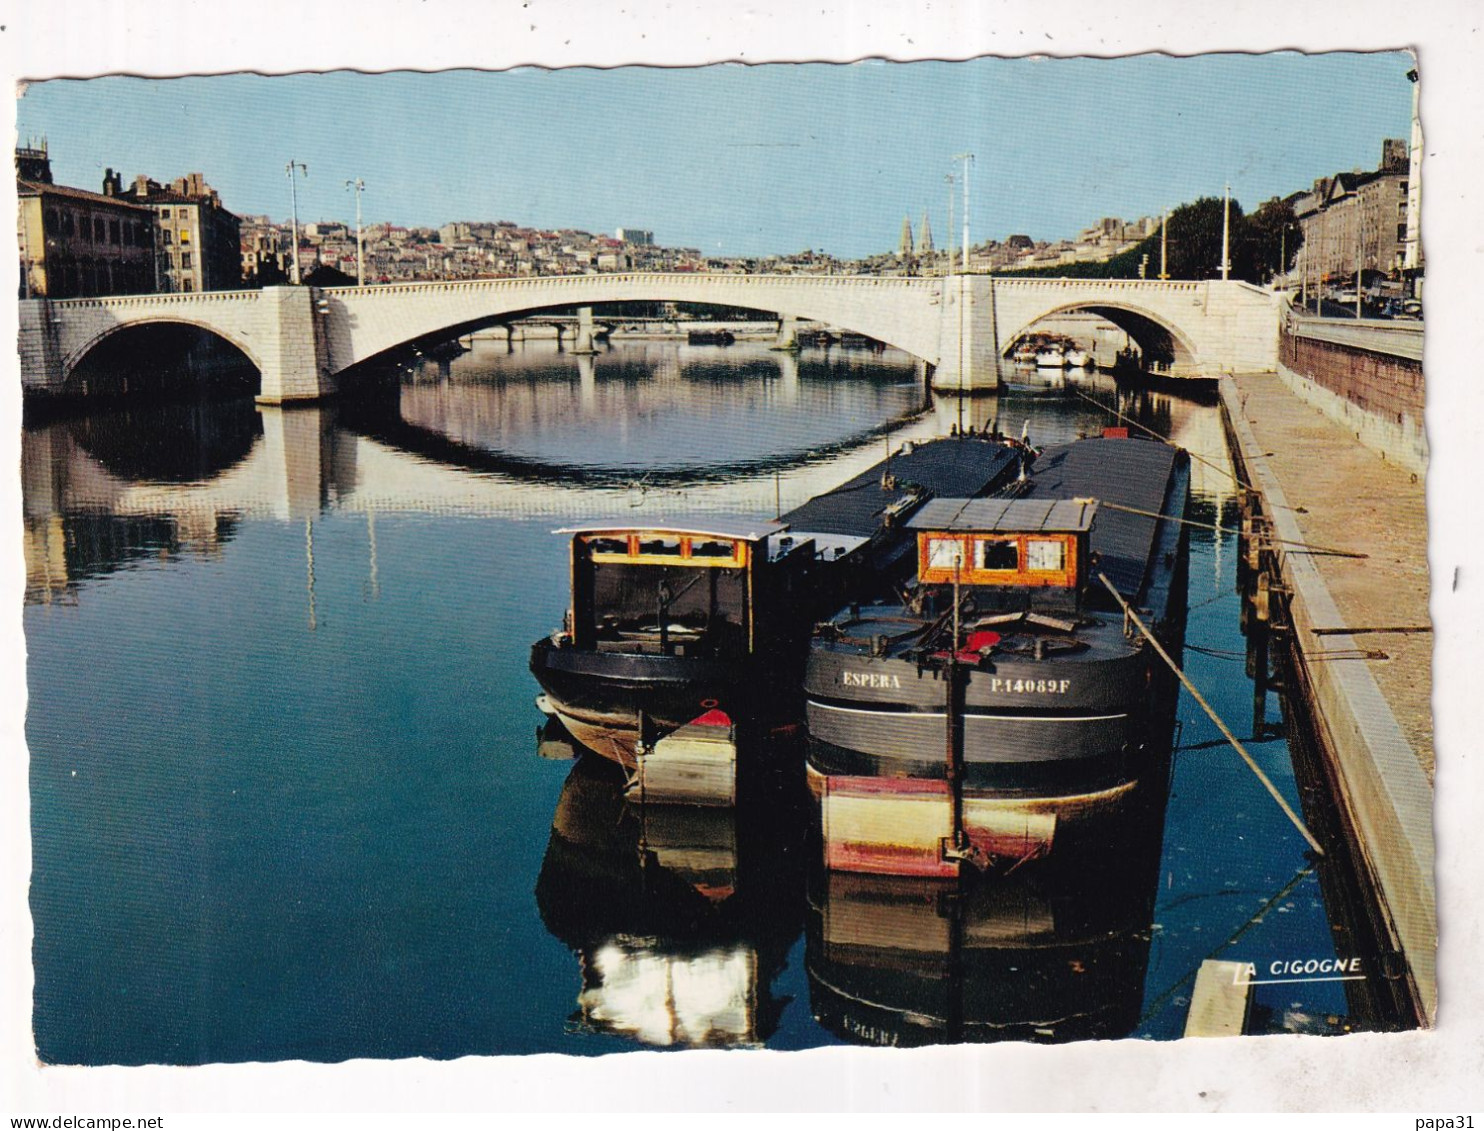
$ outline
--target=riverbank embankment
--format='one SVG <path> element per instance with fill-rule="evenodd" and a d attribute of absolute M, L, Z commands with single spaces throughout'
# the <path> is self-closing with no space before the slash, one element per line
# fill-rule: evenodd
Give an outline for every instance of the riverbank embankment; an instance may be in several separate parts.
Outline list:
<path fill-rule="evenodd" d="M 1296 658 L 1345 809 L 1373 878 L 1395 945 L 1407 958 L 1425 1024 L 1436 1014 L 1436 897 L 1433 871 L 1431 662 L 1433 643 L 1428 608 L 1427 527 L 1423 476 L 1383 454 L 1325 410 L 1325 395 L 1302 397 L 1291 388 L 1292 374 L 1225 375 L 1220 383 L 1223 406 L 1245 480 L 1261 497 L 1288 602 Z"/>

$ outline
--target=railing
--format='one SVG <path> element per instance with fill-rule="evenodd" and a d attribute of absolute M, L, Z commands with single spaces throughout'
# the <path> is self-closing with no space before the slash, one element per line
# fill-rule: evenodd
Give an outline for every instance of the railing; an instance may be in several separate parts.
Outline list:
<path fill-rule="evenodd" d="M 260 290 L 238 290 L 234 291 L 210 291 L 186 293 L 171 293 L 137 294 L 52 300 L 52 306 L 67 309 L 152 305 L 194 305 L 206 303 L 230 301 L 257 301 L 261 295 Z"/>
<path fill-rule="evenodd" d="M 323 289 L 328 293 L 340 296 L 376 296 L 417 293 L 421 294 L 495 290 L 580 289 L 621 285 L 651 286 L 658 283 L 705 288 L 760 288 L 792 285 L 813 288 L 823 285 L 840 288 L 892 288 L 911 291 L 938 280 L 926 277 L 809 275 L 648 272 L 627 272 L 511 278 L 378 284 L 365 287 L 348 286 Z"/>
<path fill-rule="evenodd" d="M 936 287 L 945 276 L 902 276 L 787 274 L 743 274 L 712 272 L 627 272 L 394 283 L 320 288 L 315 289 L 338 296 L 373 296 L 537 289 L 585 289 L 593 286 L 675 284 L 697 289 L 753 289 L 778 287 L 918 290 Z M 1128 279 L 1036 278 L 975 275 L 990 279 L 996 288 L 1061 290 L 1087 288 L 1110 291 L 1185 293 L 1198 291 L 1213 281 Z M 53 300 L 53 305 L 69 309 L 157 304 L 192 305 L 233 301 L 258 301 L 262 290 L 244 290 L 122 295 Z M 1249 290 L 1266 295 L 1260 288 L 1247 286 Z"/>
<path fill-rule="evenodd" d="M 993 280 L 996 288 L 1033 289 L 1070 289 L 1087 287 L 1110 290 L 1160 291 L 1170 293 L 1186 293 L 1196 291 L 1206 286 L 1209 281 L 1199 280 L 1174 280 L 1077 278 L 1071 277 L 1017 277 L 995 276 Z"/>

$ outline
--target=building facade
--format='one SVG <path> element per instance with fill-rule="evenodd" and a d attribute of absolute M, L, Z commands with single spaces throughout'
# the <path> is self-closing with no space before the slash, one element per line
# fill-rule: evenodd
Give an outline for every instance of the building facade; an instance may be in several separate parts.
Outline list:
<path fill-rule="evenodd" d="M 1355 171 L 1318 179 L 1310 190 L 1292 199 L 1295 216 L 1302 228 L 1304 241 L 1298 268 L 1310 285 L 1353 283 L 1357 273 L 1378 273 L 1398 278 L 1405 265 L 1412 211 L 1417 197 L 1411 190 L 1406 142 L 1388 138 L 1383 144 L 1381 167 L 1373 171 Z"/>
<path fill-rule="evenodd" d="M 20 274 L 19 297 L 69 298 L 157 291 L 155 215 L 151 209 L 105 195 L 53 184 L 45 142 L 16 148 Z"/>
<path fill-rule="evenodd" d="M 242 286 L 242 251 L 240 243 L 240 220 L 222 206 L 218 193 L 206 183 L 201 173 L 192 173 L 165 186 L 140 175 L 128 190 L 123 189 L 121 177 L 109 170 L 105 173 L 104 194 L 148 207 L 155 213 L 158 235 L 156 248 L 161 292 L 178 293 L 236 289 Z"/>

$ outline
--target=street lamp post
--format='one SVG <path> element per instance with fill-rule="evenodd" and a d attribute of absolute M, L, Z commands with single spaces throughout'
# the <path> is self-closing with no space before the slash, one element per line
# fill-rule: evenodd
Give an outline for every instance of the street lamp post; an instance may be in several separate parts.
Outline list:
<path fill-rule="evenodd" d="M 346 189 L 354 189 L 356 200 L 357 256 L 357 287 L 364 287 L 364 261 L 362 228 L 361 195 L 366 187 L 362 179 L 346 180 Z"/>
<path fill-rule="evenodd" d="M 1229 234 L 1230 212 L 1230 187 L 1228 183 L 1225 188 L 1223 214 L 1221 279 L 1226 282 L 1229 278 L 1230 262 Z"/>
<path fill-rule="evenodd" d="M 296 172 L 301 172 L 307 179 L 307 164 L 291 160 L 286 166 L 286 174 L 290 180 L 291 190 L 292 251 L 292 284 L 298 286 L 302 281 L 299 250 L 299 240 L 297 219 Z"/>
<path fill-rule="evenodd" d="M 969 186 L 970 182 L 969 175 L 970 166 L 975 159 L 973 153 L 966 152 L 954 155 L 954 160 L 963 161 L 963 211 L 962 224 L 963 228 L 962 249 L 962 265 L 965 275 L 969 272 L 970 235 L 969 212 Z"/>
<path fill-rule="evenodd" d="M 947 234 L 948 246 L 946 250 L 947 254 L 947 261 L 944 275 L 952 274 L 953 270 L 954 249 L 953 245 L 954 235 L 954 191 L 955 177 L 951 173 L 944 176 L 948 187 L 948 215 Z"/>
<path fill-rule="evenodd" d="M 1162 214 L 1161 225 L 1161 262 L 1159 278 L 1166 281 L 1169 277 L 1167 267 L 1167 242 L 1168 209 Z"/>
<path fill-rule="evenodd" d="M 1321 210 L 1317 228 L 1319 253 L 1316 260 L 1315 277 L 1315 316 L 1322 316 L 1322 296 L 1325 284 L 1325 275 L 1329 250 L 1327 212 Z"/>

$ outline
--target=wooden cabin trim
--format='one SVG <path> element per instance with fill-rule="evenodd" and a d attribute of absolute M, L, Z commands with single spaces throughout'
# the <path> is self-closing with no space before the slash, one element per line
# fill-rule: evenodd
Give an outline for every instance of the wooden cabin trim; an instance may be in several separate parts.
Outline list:
<path fill-rule="evenodd" d="M 924 584 L 959 584 L 1001 587 L 1011 586 L 1076 588 L 1080 582 L 1083 537 L 1075 532 L 987 532 L 927 530 L 918 533 L 918 578 Z M 985 542 L 1015 542 L 1019 567 L 1015 569 L 982 569 L 973 564 L 979 559 L 977 544 Z M 1032 542 L 1055 542 L 1063 547 L 1063 567 L 1055 570 L 1034 570 L 1026 567 Z M 954 541 L 960 545 L 958 568 L 929 565 L 932 542 L 941 540 Z"/>

